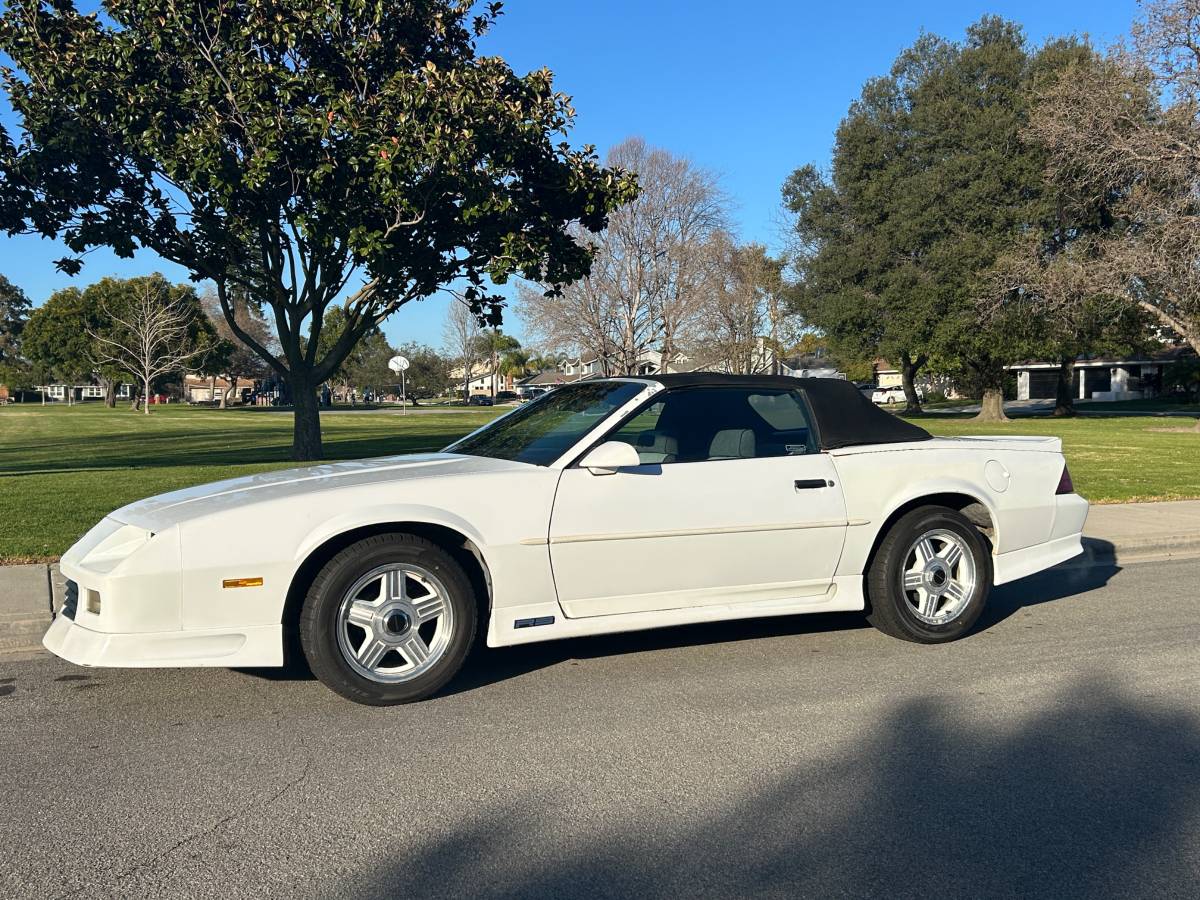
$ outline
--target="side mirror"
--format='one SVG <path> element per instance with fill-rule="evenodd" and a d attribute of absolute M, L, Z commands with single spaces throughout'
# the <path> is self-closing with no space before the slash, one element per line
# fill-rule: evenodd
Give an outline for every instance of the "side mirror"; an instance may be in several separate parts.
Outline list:
<path fill-rule="evenodd" d="M 640 466 L 640 458 L 635 448 L 626 443 L 618 441 L 608 441 L 594 448 L 579 463 L 580 467 L 588 469 L 592 475 L 610 475 L 616 473 L 619 468 Z"/>

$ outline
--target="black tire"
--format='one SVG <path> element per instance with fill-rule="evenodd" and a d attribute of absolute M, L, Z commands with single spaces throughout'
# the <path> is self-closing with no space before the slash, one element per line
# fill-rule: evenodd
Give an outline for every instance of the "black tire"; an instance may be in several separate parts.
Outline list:
<path fill-rule="evenodd" d="M 368 537 L 343 549 L 322 567 L 308 589 L 299 618 L 299 639 L 306 660 L 315 676 L 330 689 L 355 702 L 378 707 L 424 700 L 439 691 L 459 670 L 473 645 L 477 624 L 477 601 L 469 578 L 459 563 L 445 550 L 424 538 L 402 532 Z M 399 683 L 386 683 L 363 676 L 349 663 L 339 643 L 340 609 L 345 596 L 360 578 L 380 567 L 396 564 L 414 564 L 434 576 L 445 590 L 445 601 L 452 609 L 452 627 L 443 654 L 425 671 Z"/>
<path fill-rule="evenodd" d="M 928 644 L 948 642 L 959 638 L 973 627 L 981 614 L 989 596 L 993 577 L 991 555 L 988 545 L 981 533 L 960 513 L 950 508 L 932 505 L 917 508 L 905 514 L 892 525 L 878 547 L 868 569 L 866 580 L 869 623 L 884 633 L 905 640 Z M 974 584 L 960 610 L 945 622 L 934 623 L 923 621 L 909 597 L 902 587 L 903 572 L 916 543 L 926 533 L 939 531 L 952 533 L 961 539 L 961 545 L 970 553 L 974 566 Z"/>

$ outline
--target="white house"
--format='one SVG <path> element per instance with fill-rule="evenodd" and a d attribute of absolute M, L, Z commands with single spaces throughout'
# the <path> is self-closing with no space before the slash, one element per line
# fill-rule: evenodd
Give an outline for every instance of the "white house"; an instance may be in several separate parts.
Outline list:
<path fill-rule="evenodd" d="M 92 384 L 72 385 L 58 384 L 38 386 L 35 391 L 42 393 L 49 400 L 63 402 L 76 402 L 88 400 L 103 400 L 105 396 L 103 386 Z M 131 398 L 132 394 L 131 384 L 126 383 L 117 384 L 115 395 L 118 400 L 126 400 Z"/>
<path fill-rule="evenodd" d="M 1128 357 L 1110 357 L 1080 358 L 1075 362 L 1072 387 L 1073 396 L 1082 400 L 1113 401 L 1153 398 L 1163 391 L 1163 371 L 1180 358 L 1189 354 L 1188 348 L 1176 347 Z M 1012 366 L 1011 370 L 1017 374 L 1017 399 L 1055 399 L 1059 367 L 1056 363 L 1032 361 Z"/>

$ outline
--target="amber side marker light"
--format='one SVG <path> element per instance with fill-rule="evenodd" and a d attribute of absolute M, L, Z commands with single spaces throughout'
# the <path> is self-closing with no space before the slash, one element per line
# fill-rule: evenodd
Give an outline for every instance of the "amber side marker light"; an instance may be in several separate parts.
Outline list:
<path fill-rule="evenodd" d="M 250 577 L 248 578 L 242 578 L 226 579 L 222 581 L 222 587 L 227 589 L 230 588 L 256 587 L 263 585 L 263 577 Z"/>

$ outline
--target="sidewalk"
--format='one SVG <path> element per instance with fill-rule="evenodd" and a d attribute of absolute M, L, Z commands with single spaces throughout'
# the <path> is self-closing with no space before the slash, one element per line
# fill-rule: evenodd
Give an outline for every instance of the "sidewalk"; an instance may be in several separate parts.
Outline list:
<path fill-rule="evenodd" d="M 1160 559 L 1176 556 L 1200 556 L 1200 500 L 1167 502 L 1093 505 L 1090 509 L 1084 532 L 1086 537 L 1110 543 L 1114 548 L 1113 554 L 1118 561 L 1131 562 L 1152 558 Z"/>
<path fill-rule="evenodd" d="M 1078 565 L 1106 562 L 1128 563 L 1151 560 L 1200 556 L 1200 500 L 1157 503 L 1135 503 L 1092 506 L 1085 527 L 1085 555 L 1073 562 Z M 0 566 L 0 664 L 7 659 L 25 658 L 40 652 L 41 638 L 51 619 L 51 609 L 57 606 L 57 565 Z"/>
<path fill-rule="evenodd" d="M 41 638 L 51 620 L 51 600 L 50 574 L 46 565 L 0 566 L 0 662 L 19 654 L 24 655 L 40 646 Z"/>

